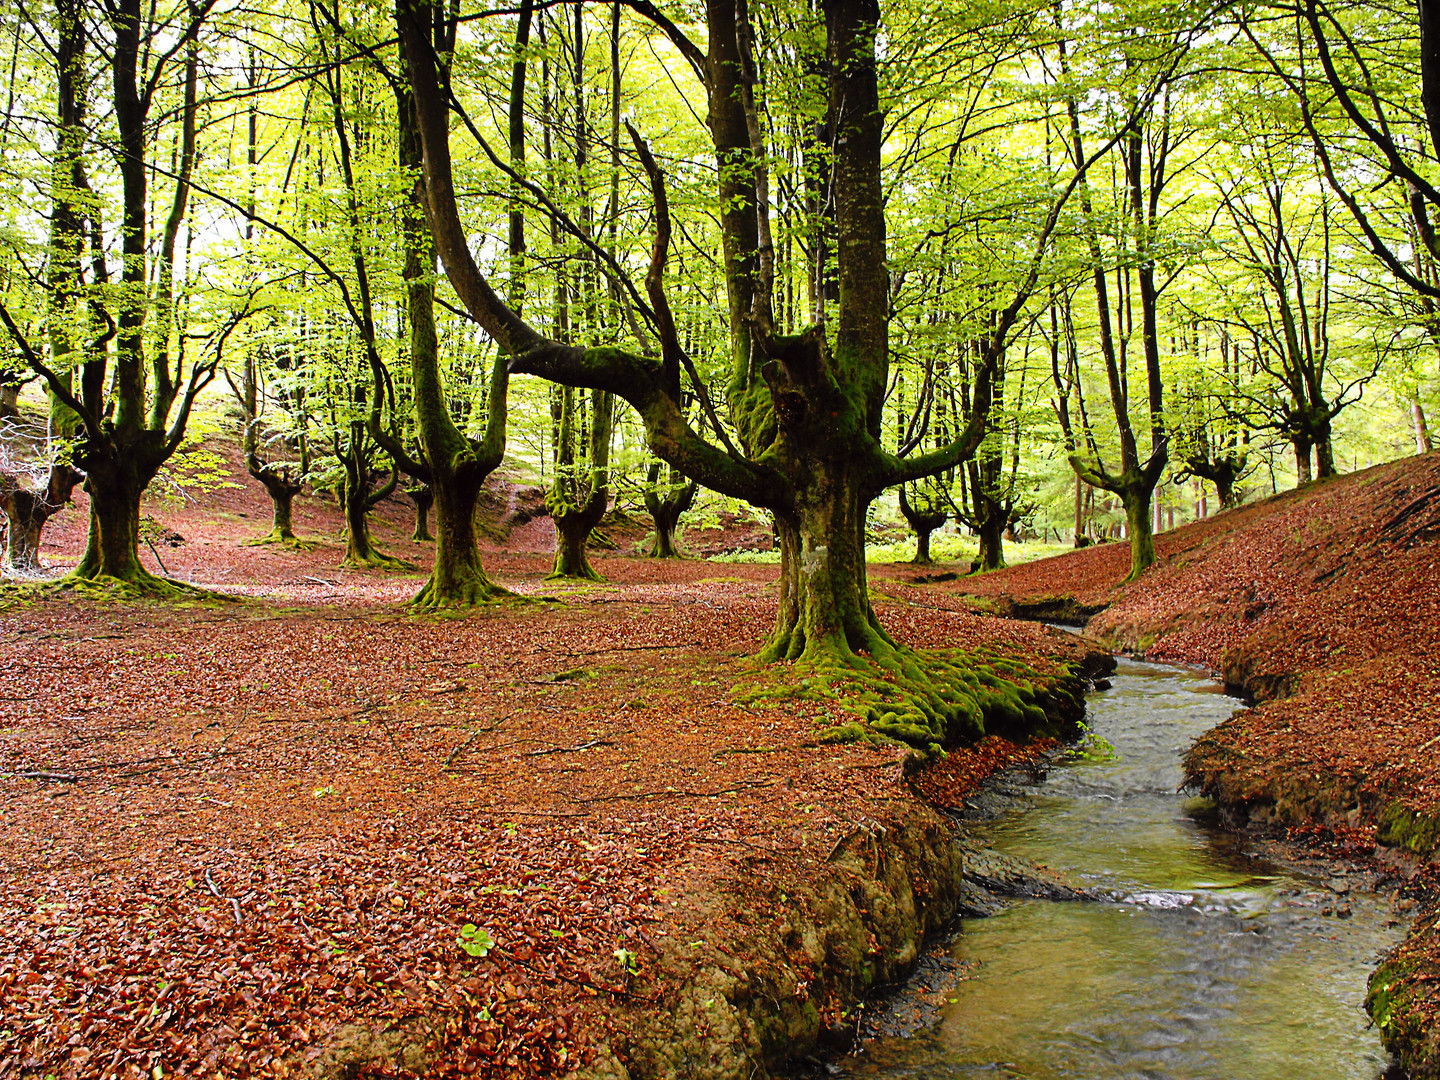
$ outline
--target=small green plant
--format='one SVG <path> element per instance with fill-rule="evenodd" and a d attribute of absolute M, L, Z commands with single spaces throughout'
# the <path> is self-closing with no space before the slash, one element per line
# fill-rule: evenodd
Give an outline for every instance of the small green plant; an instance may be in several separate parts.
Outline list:
<path fill-rule="evenodd" d="M 640 970 L 638 959 L 634 952 L 623 947 L 619 947 L 613 951 L 613 956 L 622 969 L 630 976 L 635 976 L 639 974 Z"/>
<path fill-rule="evenodd" d="M 1069 751 L 1071 759 L 1096 763 L 1117 761 L 1120 757 L 1113 744 L 1087 727 L 1081 738 Z"/>
<path fill-rule="evenodd" d="M 485 957 L 497 944 L 487 929 L 479 927 L 472 923 L 466 923 L 459 930 L 457 942 L 464 951 L 472 957 L 481 958 Z"/>

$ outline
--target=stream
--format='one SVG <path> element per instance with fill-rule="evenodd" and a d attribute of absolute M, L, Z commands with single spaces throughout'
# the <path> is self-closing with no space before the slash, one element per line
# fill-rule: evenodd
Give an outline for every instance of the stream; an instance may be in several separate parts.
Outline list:
<path fill-rule="evenodd" d="M 966 919 L 937 962 L 944 976 L 908 994 L 929 994 L 924 1022 L 914 1031 L 872 1039 L 841 1070 L 853 1077 L 961 1077 L 1099 1080 L 1374 1080 L 1385 1073 L 1389 1060 L 1362 1007 L 1367 979 L 1380 954 L 1402 936 L 1387 899 L 1349 887 L 1346 879 L 1309 878 L 1240 853 L 1234 838 L 1206 824 L 1208 803 L 1178 793 L 1181 755 L 1195 737 L 1225 719 L 1241 704 L 1198 673 L 1122 659 L 1111 689 L 1090 694 L 1087 712 L 1092 731 L 1115 747 L 1112 759 L 1098 742 L 1090 757 L 1055 766 L 1045 781 L 992 821 L 966 827 L 975 842 L 1061 870 L 1071 883 L 1107 897 L 1103 902 L 1015 901 L 988 919 Z"/>

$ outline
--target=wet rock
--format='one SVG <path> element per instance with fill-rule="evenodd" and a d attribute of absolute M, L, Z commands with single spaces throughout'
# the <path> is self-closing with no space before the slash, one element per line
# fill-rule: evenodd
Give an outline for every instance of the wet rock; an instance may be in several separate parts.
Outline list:
<path fill-rule="evenodd" d="M 1348 895 L 1351 890 L 1350 884 L 1346 879 L 1339 877 L 1332 877 L 1328 884 L 1329 889 L 1334 893 L 1341 896 Z"/>
<path fill-rule="evenodd" d="M 1350 918 L 1353 914 L 1351 906 L 1348 902 L 1343 902 L 1336 906 L 1335 914 L 1337 918 Z"/>
<path fill-rule="evenodd" d="M 1061 900 L 1095 900 L 1093 893 L 1071 886 L 1056 872 L 1036 863 L 988 849 L 961 848 L 961 874 L 965 882 L 979 888 L 992 897 L 1016 897 Z"/>

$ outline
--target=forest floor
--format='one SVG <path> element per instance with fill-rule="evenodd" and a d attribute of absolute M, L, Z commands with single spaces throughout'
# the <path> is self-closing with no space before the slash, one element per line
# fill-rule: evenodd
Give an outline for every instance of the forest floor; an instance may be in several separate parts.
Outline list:
<path fill-rule="evenodd" d="M 1216 798 L 1237 820 L 1288 828 L 1294 836 L 1340 853 L 1366 855 L 1401 864 L 1433 885 L 1440 848 L 1440 454 L 1429 454 L 1323 481 L 1157 536 L 1158 564 L 1132 585 L 1119 585 L 1129 567 L 1128 545 L 1112 543 L 934 588 L 968 597 L 977 609 L 1016 614 L 1088 615 L 1087 635 L 1156 660 L 1203 666 L 1258 703 L 1200 739 L 1185 760 L 1191 784 Z M 1384 997 L 1371 1005 L 1390 1042 L 1420 1076 L 1440 1076 L 1440 908 L 1424 906 L 1413 931 L 1371 986 Z"/>
<path fill-rule="evenodd" d="M 489 572 L 522 598 L 463 618 L 412 617 L 400 606 L 421 587 L 429 545 L 412 543 L 409 504 L 385 503 L 373 524 L 379 548 L 415 561 L 414 574 L 339 570 L 338 510 L 314 498 L 296 500 L 296 531 L 317 543 L 307 550 L 245 545 L 270 525 L 264 492 L 249 484 L 184 503 L 146 505 L 164 531 L 154 549 L 170 574 L 229 597 L 181 604 L 125 602 L 9 587 L 0 617 L 0 1077 L 424 1075 L 554 1076 L 626 1044 L 641 1012 L 673 1008 L 678 987 L 694 970 L 773 971 L 794 1004 L 839 1027 L 844 998 L 805 976 L 816 947 L 782 931 L 823 879 L 843 894 L 834 863 L 847 838 L 935 817 L 903 782 L 894 747 L 817 745 L 821 703 L 745 704 L 744 688 L 780 674 L 747 661 L 773 622 L 776 567 L 598 556 L 605 584 L 547 583 L 549 521 L 529 520 L 502 534 L 517 497 L 498 487 Z M 877 610 L 896 635 L 917 645 L 986 646 L 1019 655 L 1072 657 L 1076 646 L 1054 630 L 975 614 L 898 570 L 876 574 Z M 938 801 L 957 800 L 990 773 L 1033 752 L 992 739 L 949 758 L 925 783 Z M 75 559 L 83 541 L 83 497 L 47 528 L 43 558 L 55 568 Z M 765 529 L 736 522 L 687 539 L 693 547 L 765 546 Z"/>

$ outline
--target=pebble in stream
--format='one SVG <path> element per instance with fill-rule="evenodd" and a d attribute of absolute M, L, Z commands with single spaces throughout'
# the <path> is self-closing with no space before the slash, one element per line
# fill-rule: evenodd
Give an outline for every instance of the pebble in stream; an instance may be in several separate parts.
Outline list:
<path fill-rule="evenodd" d="M 1379 954 L 1401 935 L 1386 901 L 1353 887 L 1344 879 L 1310 880 L 1237 853 L 1227 838 L 1204 827 L 1205 805 L 1180 793 L 1180 756 L 1194 738 L 1240 706 L 1198 674 L 1155 665 L 1123 661 L 1111 689 L 1090 696 L 1091 731 L 1113 745 L 1116 754 L 1057 767 L 1029 797 L 993 822 L 970 829 L 971 838 L 1003 855 L 1048 865 L 1097 902 L 1011 901 L 989 919 L 968 919 L 918 988 L 903 993 L 891 1019 L 840 1069 L 847 1076 L 1071 1080 L 1374 1080 L 1389 1062 L 1361 1006 L 1366 980 Z M 900 1020 L 907 1013 L 929 1017 L 918 1030 Z M 914 1008 L 922 998 L 939 1009 Z"/>

